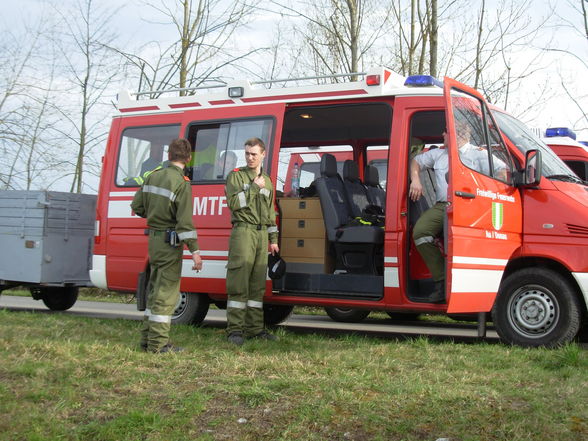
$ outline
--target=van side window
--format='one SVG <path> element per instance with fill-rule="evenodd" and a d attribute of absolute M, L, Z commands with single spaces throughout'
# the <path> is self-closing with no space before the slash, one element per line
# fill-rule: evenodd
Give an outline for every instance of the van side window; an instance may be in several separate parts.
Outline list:
<path fill-rule="evenodd" d="M 123 131 L 120 144 L 116 176 L 116 186 L 138 186 L 142 184 L 145 177 L 152 171 L 161 165 L 167 158 L 167 152 L 168 146 L 171 141 L 179 136 L 180 124 L 175 125 L 127 128 Z"/>
<path fill-rule="evenodd" d="M 189 127 L 188 138 L 194 149 L 192 160 L 187 169 L 187 173 L 191 178 L 193 182 L 209 182 L 220 181 L 224 182 L 229 172 L 236 168 L 245 165 L 244 144 L 246 140 L 252 137 L 258 137 L 264 141 L 269 150 L 273 119 L 241 120 L 211 124 L 196 124 Z M 269 156 L 268 152 L 264 166 L 264 170 L 268 170 L 267 163 Z"/>
<path fill-rule="evenodd" d="M 456 138 L 459 156 L 464 165 L 483 174 L 507 183 L 512 182 L 512 160 L 500 137 L 496 126 L 485 106 L 480 102 L 472 97 L 457 96 L 452 91 L 452 101 L 454 111 Z"/>

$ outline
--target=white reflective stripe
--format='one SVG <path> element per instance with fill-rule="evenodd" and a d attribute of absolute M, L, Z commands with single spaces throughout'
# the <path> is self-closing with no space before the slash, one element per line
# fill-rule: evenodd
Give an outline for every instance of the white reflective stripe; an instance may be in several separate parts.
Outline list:
<path fill-rule="evenodd" d="M 241 208 L 247 207 L 246 196 L 244 192 L 240 192 L 239 194 L 238 192 L 238 196 L 240 207 Z"/>
<path fill-rule="evenodd" d="M 250 188 L 250 184 L 244 184 L 243 186 L 243 190 L 246 191 Z"/>
<path fill-rule="evenodd" d="M 385 267 L 384 270 L 384 287 L 393 288 L 397 288 L 400 286 L 399 283 L 399 275 L 398 268 L 396 267 Z"/>
<path fill-rule="evenodd" d="M 143 187 L 143 192 L 145 192 L 159 195 L 167 198 L 174 202 L 176 198 L 176 195 L 171 191 L 167 189 L 151 185 L 147 185 Z"/>
<path fill-rule="evenodd" d="M 245 309 L 247 305 L 245 302 L 235 301 L 228 301 L 227 304 L 227 308 Z"/>
<path fill-rule="evenodd" d="M 398 263 L 398 258 L 396 257 L 384 257 L 384 262 L 387 263 Z"/>
<path fill-rule="evenodd" d="M 453 263 L 470 264 L 492 266 L 506 266 L 509 260 L 503 259 L 498 259 L 484 258 L 461 256 L 453 256 Z"/>
<path fill-rule="evenodd" d="M 452 281 L 451 292 L 485 292 L 497 293 L 504 271 L 500 270 L 463 269 L 455 268 L 452 271 Z"/>
<path fill-rule="evenodd" d="M 576 280 L 583 294 L 585 301 L 586 306 L 587 304 L 587 311 L 588 309 L 588 273 L 583 273 L 573 272 L 572 274 Z"/>
<path fill-rule="evenodd" d="M 188 232 L 178 233 L 178 237 L 180 240 L 191 239 L 197 239 L 197 232 L 195 231 L 190 231 Z"/>
<path fill-rule="evenodd" d="M 260 191 L 261 194 L 267 197 L 271 196 L 270 195 L 270 191 L 268 189 L 264 188 L 263 187 Z"/>
<path fill-rule="evenodd" d="M 263 308 L 263 302 L 256 301 L 252 300 L 248 300 L 247 302 L 247 306 L 249 307 L 256 308 Z"/>
<path fill-rule="evenodd" d="M 144 316 L 145 315 L 147 317 L 149 317 L 151 315 L 151 311 L 150 309 L 146 309 L 145 312 Z"/>
<path fill-rule="evenodd" d="M 417 239 L 414 241 L 416 247 L 417 246 L 427 243 L 433 243 L 434 241 L 434 237 L 430 236 L 427 236 Z"/>
<path fill-rule="evenodd" d="M 270 233 L 277 233 L 278 231 L 278 227 L 276 226 L 270 226 L 272 227 L 268 227 L 267 232 Z"/>
<path fill-rule="evenodd" d="M 149 317 L 149 321 L 160 323 L 171 323 L 171 315 L 161 315 L 151 314 Z"/>

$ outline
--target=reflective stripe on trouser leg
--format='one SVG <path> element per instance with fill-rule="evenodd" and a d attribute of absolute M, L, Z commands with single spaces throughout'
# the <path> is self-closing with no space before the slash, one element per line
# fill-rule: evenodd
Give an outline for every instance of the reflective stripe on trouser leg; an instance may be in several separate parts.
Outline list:
<path fill-rule="evenodd" d="M 434 242 L 434 238 L 438 236 L 442 233 L 446 203 L 438 203 L 424 212 L 415 224 L 413 232 L 413 238 L 416 246 L 424 261 L 432 275 L 434 281 L 445 280 L 445 261 L 440 249 Z"/>
<path fill-rule="evenodd" d="M 267 231 L 250 229 L 236 226 L 232 229 L 229 247 L 229 260 L 227 266 L 227 275 L 226 279 L 228 299 L 229 302 L 238 302 L 246 306 L 249 300 L 260 302 L 263 300 L 267 267 Z M 229 306 L 228 302 L 227 307 L 227 333 L 240 332 L 248 335 L 251 329 L 259 329 L 258 334 L 263 328 L 263 310 L 256 308 L 257 313 L 250 315 L 248 306 L 243 309 Z M 265 261 L 260 272 L 260 254 Z"/>
<path fill-rule="evenodd" d="M 164 346 L 169 340 L 169 333 L 172 315 L 179 298 L 179 292 L 183 251 L 181 247 L 172 247 L 164 242 L 164 235 L 151 235 L 149 239 L 149 255 L 151 264 L 150 285 L 152 289 L 149 294 L 147 307 L 150 312 L 148 323 L 149 328 L 147 341 L 149 350 L 157 350 Z"/>

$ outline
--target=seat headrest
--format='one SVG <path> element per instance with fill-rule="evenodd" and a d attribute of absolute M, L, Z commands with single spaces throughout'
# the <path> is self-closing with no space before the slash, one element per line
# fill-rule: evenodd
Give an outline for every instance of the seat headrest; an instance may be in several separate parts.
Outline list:
<path fill-rule="evenodd" d="M 356 162 L 352 160 L 345 160 L 344 162 L 343 175 L 343 179 L 349 181 L 356 182 L 354 181 L 359 181 L 359 173 L 358 166 Z"/>
<path fill-rule="evenodd" d="M 330 177 L 337 176 L 337 162 L 335 157 L 330 154 L 326 153 L 321 156 L 320 170 L 321 176 Z"/>
<path fill-rule="evenodd" d="M 372 187 L 376 187 L 379 186 L 379 173 L 377 167 L 376 167 L 372 165 L 368 165 L 367 167 L 366 165 L 364 180 L 365 184 Z"/>

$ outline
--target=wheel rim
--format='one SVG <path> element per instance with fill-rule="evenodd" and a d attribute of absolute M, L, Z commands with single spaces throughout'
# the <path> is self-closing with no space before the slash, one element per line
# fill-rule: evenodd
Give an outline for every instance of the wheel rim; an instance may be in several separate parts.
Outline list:
<path fill-rule="evenodd" d="M 508 318 L 511 325 L 518 333 L 531 338 L 540 338 L 551 332 L 555 327 L 558 322 L 560 313 L 560 307 L 554 294 L 546 288 L 541 286 L 528 285 L 518 289 L 511 298 L 508 305 Z"/>
<path fill-rule="evenodd" d="M 183 292 L 180 292 L 180 295 L 173 314 L 173 318 L 179 317 L 180 316 L 185 312 L 187 305 L 187 294 Z"/>

